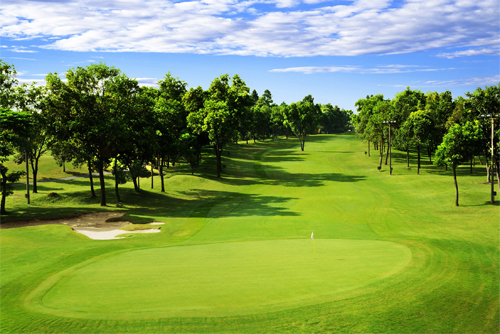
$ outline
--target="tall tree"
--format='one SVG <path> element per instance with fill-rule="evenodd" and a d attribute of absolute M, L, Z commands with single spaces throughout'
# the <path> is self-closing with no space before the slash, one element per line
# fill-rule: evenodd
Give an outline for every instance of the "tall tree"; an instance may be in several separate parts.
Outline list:
<path fill-rule="evenodd" d="M 455 103 L 453 100 L 451 92 L 447 91 L 440 94 L 436 92 L 431 92 L 427 93 L 426 98 L 425 110 L 428 111 L 434 127 L 429 137 L 428 154 L 430 160 L 432 153 L 436 150 L 437 146 L 441 143 L 443 138 L 447 131 L 446 124 L 450 116 L 452 115 L 455 108 Z"/>
<path fill-rule="evenodd" d="M 474 148 L 480 145 L 485 140 L 483 136 L 478 122 L 466 122 L 464 125 L 456 124 L 451 127 L 446 135 L 444 136 L 443 141 L 438 147 L 436 153 L 436 165 L 441 166 L 447 166 L 452 168 L 456 195 L 455 198 L 455 206 L 459 206 L 459 196 L 456 170 L 459 165 L 469 160 Z"/>
<path fill-rule="evenodd" d="M 411 90 L 409 86 L 405 91 L 399 93 L 392 99 L 393 113 L 390 117 L 392 121 L 397 121 L 394 128 L 395 136 L 395 147 L 406 152 L 407 158 L 407 167 L 409 167 L 409 151 L 411 144 L 411 137 L 402 127 L 412 112 L 425 109 L 426 98 L 425 94 L 418 90 Z"/>
<path fill-rule="evenodd" d="M 307 135 L 315 132 L 321 120 L 321 114 L 320 105 L 314 104 L 314 100 L 311 95 L 307 95 L 303 100 L 296 103 L 292 103 L 284 109 L 284 124 L 287 125 L 298 138 L 302 152 L 304 151 L 305 141 Z"/>
<path fill-rule="evenodd" d="M 51 88 L 57 87 L 57 91 L 53 90 L 48 99 L 48 108 L 55 122 L 54 132 L 59 140 L 73 140 L 82 150 L 89 161 L 95 157 L 100 183 L 101 206 L 106 206 L 106 198 L 104 174 L 104 170 L 111 158 L 115 157 L 122 142 L 123 130 L 125 123 L 126 110 L 131 98 L 136 94 L 139 88 L 137 81 L 129 79 L 117 69 L 101 63 L 68 70 L 66 74 L 67 83 L 63 82 L 56 74 L 49 74 L 46 79 Z"/>
<path fill-rule="evenodd" d="M 371 120 L 375 107 L 380 101 L 384 101 L 383 95 L 379 94 L 374 96 L 368 96 L 364 99 L 360 99 L 354 104 L 357 108 L 358 114 L 354 119 L 354 123 L 356 130 L 356 134 L 360 136 L 368 141 L 368 149 L 367 151 L 369 157 L 370 155 L 370 142 L 374 140 L 378 140 L 377 131 L 373 131 L 374 127 L 373 124 L 373 120 Z"/>
<path fill-rule="evenodd" d="M 235 138 L 237 134 L 247 130 L 249 109 L 253 104 L 253 100 L 244 81 L 236 74 L 231 79 L 227 73 L 213 80 L 209 88 L 202 108 L 197 110 L 190 107 L 190 113 L 188 116 L 188 126 L 197 134 L 206 133 L 214 150 L 216 155 L 217 177 L 221 178 L 222 166 L 222 153 L 224 146 Z"/>
<path fill-rule="evenodd" d="M 233 138 L 236 130 L 235 126 L 234 115 L 229 109 L 226 103 L 222 101 L 217 101 L 210 99 L 204 102 L 204 107 L 197 112 L 190 113 L 188 117 L 188 125 L 194 132 L 198 134 L 203 132 L 207 133 L 211 144 L 213 146 L 216 157 L 216 169 L 217 177 L 220 178 L 222 170 L 222 152 L 225 144 Z"/>
<path fill-rule="evenodd" d="M 13 187 L 8 184 L 16 182 L 26 173 L 23 171 L 16 171 L 10 172 L 4 164 L 15 151 L 20 147 L 24 147 L 27 143 L 27 137 L 32 125 L 31 123 L 32 115 L 25 112 L 16 112 L 2 108 L 0 110 L 0 122 L 1 126 L 0 137 L 0 165 L 1 185 L 2 193 L 0 209 L 0 214 L 6 214 L 6 197 L 13 193 Z"/>
<path fill-rule="evenodd" d="M 9 64 L 4 62 L 0 58 L 0 108 L 11 109 L 15 104 L 15 87 L 18 85 L 18 81 L 16 77 L 17 73 L 13 64 Z"/>
<path fill-rule="evenodd" d="M 40 157 L 48 151 L 52 141 L 48 131 L 49 122 L 45 108 L 43 106 L 43 101 L 46 96 L 46 91 L 45 87 L 36 85 L 36 82 L 30 85 L 24 84 L 17 86 L 15 95 L 16 109 L 30 113 L 32 116 L 32 125 L 27 139 L 28 143 L 25 147 L 20 148 L 17 162 L 23 162 L 27 158 L 32 169 L 33 185 L 33 193 L 37 193 L 37 184 L 38 166 Z"/>
<path fill-rule="evenodd" d="M 345 133 L 350 129 L 352 112 L 351 110 L 347 110 L 341 109 L 337 106 L 333 106 L 329 103 L 321 106 L 322 116 L 321 126 L 323 131 L 326 133 Z"/>
<path fill-rule="evenodd" d="M 429 112 L 424 110 L 419 110 L 421 111 L 412 112 L 408 118 L 402 126 L 403 130 L 402 131 L 408 135 L 410 139 L 410 143 L 417 147 L 418 161 L 417 173 L 418 175 L 421 167 L 421 154 L 420 154 L 422 146 L 426 146 L 429 145 L 430 138 L 431 138 L 434 126 L 431 116 Z"/>

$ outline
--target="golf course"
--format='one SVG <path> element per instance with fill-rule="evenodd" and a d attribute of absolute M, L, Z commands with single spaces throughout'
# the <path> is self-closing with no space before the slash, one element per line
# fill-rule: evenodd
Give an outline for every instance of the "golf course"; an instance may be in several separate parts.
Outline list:
<path fill-rule="evenodd" d="M 187 163 L 178 163 L 165 172 L 165 193 L 161 192 L 159 178 L 143 178 L 138 193 L 130 182 L 120 186 L 122 205 L 117 205 L 112 175 L 106 175 L 108 206 L 101 208 L 99 198 L 90 198 L 89 178 L 57 179 L 86 172 L 69 166 L 64 174 L 49 155 L 41 159 L 38 193 L 31 194 L 31 204 L 26 204 L 24 185 L 17 185 L 6 205 L 9 214 L 2 216 L 2 224 L 24 226 L 0 229 L 1 263 L 1 333 L 329 333 L 500 333 L 500 277 L 499 270 L 500 214 L 498 200 L 492 205 L 484 165 L 460 166 L 457 170 L 461 206 L 454 206 L 455 192 L 452 172 L 423 159 L 419 176 L 416 170 L 416 154 L 411 154 L 410 169 L 406 164 L 406 152 L 392 151 L 392 176 L 386 164 L 378 171 L 378 150 L 366 155 L 366 143 L 352 134 L 307 136 L 304 152 L 295 138 L 229 144 L 222 153 L 224 168 L 221 179 L 215 177 L 215 159 L 210 149 L 204 152 L 203 162 L 193 175 Z M 77 218 L 84 213 L 111 211 L 121 214 L 108 221 L 133 223 L 138 229 L 148 223 L 162 223 L 159 233 L 125 234 L 115 240 L 94 240 L 62 224 L 50 224 L 51 220 Z"/>

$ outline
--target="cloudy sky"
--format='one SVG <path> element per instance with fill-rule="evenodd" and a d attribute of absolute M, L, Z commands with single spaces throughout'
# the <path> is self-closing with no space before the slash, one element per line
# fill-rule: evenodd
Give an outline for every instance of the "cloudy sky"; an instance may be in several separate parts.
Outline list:
<path fill-rule="evenodd" d="M 500 2 L 496 0 L 356 0 L 352 1 L 294 0 L 203 0 L 181 1 L 151 0 L 2 0 L 0 11 L 0 56 L 5 62 L 14 64 L 21 82 L 42 81 L 48 72 L 64 73 L 70 68 L 101 62 L 118 68 L 142 84 L 153 85 L 169 71 L 192 87 L 201 86 L 206 89 L 214 78 L 222 74 L 239 74 L 249 87 L 261 94 L 266 89 L 271 90 L 275 102 L 295 102 L 310 94 L 320 103 L 331 103 L 342 108 L 355 110 L 354 102 L 371 94 L 382 94 L 389 99 L 408 86 L 425 92 L 450 90 L 455 97 L 484 86 L 497 85 L 500 80 Z"/>

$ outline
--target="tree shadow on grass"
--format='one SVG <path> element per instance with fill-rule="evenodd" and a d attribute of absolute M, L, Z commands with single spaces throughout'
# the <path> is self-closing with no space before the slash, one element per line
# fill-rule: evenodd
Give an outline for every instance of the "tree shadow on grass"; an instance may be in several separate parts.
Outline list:
<path fill-rule="evenodd" d="M 490 200 L 480 204 L 469 204 L 463 205 L 465 204 L 460 204 L 460 206 L 465 207 L 475 207 L 482 206 L 480 207 L 489 206 L 500 206 L 500 200 L 494 200 L 493 204 L 492 202 L 491 204 L 491 200 Z M 489 196 L 491 195 L 489 194 L 488 194 Z"/>
<path fill-rule="evenodd" d="M 213 207 L 217 207 L 217 216 L 230 216 L 234 217 L 253 216 L 298 216 L 299 214 L 295 212 L 289 211 L 285 204 L 290 201 L 298 199 L 292 197 L 256 195 L 250 194 L 244 194 L 232 192 L 202 191 L 202 197 L 210 196 L 211 198 L 202 203 L 191 211 L 190 217 L 206 217 Z M 192 196 L 200 196 L 200 191 L 194 190 L 184 192 L 184 194 Z"/>

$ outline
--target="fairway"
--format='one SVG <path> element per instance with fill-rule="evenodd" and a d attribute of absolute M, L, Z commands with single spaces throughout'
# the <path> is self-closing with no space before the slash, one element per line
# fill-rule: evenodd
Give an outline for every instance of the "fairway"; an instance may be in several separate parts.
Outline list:
<path fill-rule="evenodd" d="M 157 177 L 153 190 L 145 179 L 140 192 L 135 192 L 131 182 L 121 186 L 123 207 L 108 206 L 105 210 L 124 213 L 120 218 L 136 223 L 162 222 L 160 233 L 136 234 L 117 240 L 93 240 L 63 225 L 41 225 L 1 230 L 0 333 L 300 333 L 499 333 L 499 258 L 500 230 L 498 204 L 489 204 L 489 185 L 485 183 L 484 166 L 476 165 L 471 176 L 469 166 L 459 167 L 460 207 L 454 207 L 454 186 L 452 173 L 424 161 L 417 176 L 414 158 L 407 169 L 405 152 L 393 151 L 391 176 L 384 164 L 379 172 L 377 154 L 365 155 L 366 144 L 351 135 L 316 135 L 308 137 L 304 153 L 293 138 L 230 145 L 224 158 L 226 168 L 221 179 L 214 178 L 211 160 L 192 176 L 189 166 L 178 165 L 167 172 L 163 194 Z M 88 179 L 42 183 L 30 206 L 26 206 L 21 185 L 8 200 L 8 206 L 15 213 L 5 218 L 13 222 L 18 214 L 25 219 L 58 218 L 100 210 L 99 200 L 88 199 Z M 108 200 L 114 204 L 113 177 L 107 176 Z M 46 196 L 56 191 L 61 197 L 55 201 Z"/>
<path fill-rule="evenodd" d="M 256 313 L 323 302 L 336 293 L 361 287 L 396 273 L 406 266 L 411 258 L 411 252 L 407 247 L 390 242 L 378 241 L 321 239 L 317 241 L 316 260 L 313 256 L 313 241 L 301 239 L 230 243 L 177 247 L 160 248 L 123 252 L 71 268 L 50 278 L 35 294 L 40 304 L 38 309 L 57 315 L 94 318 L 153 318 L 169 316 L 223 316 Z"/>

